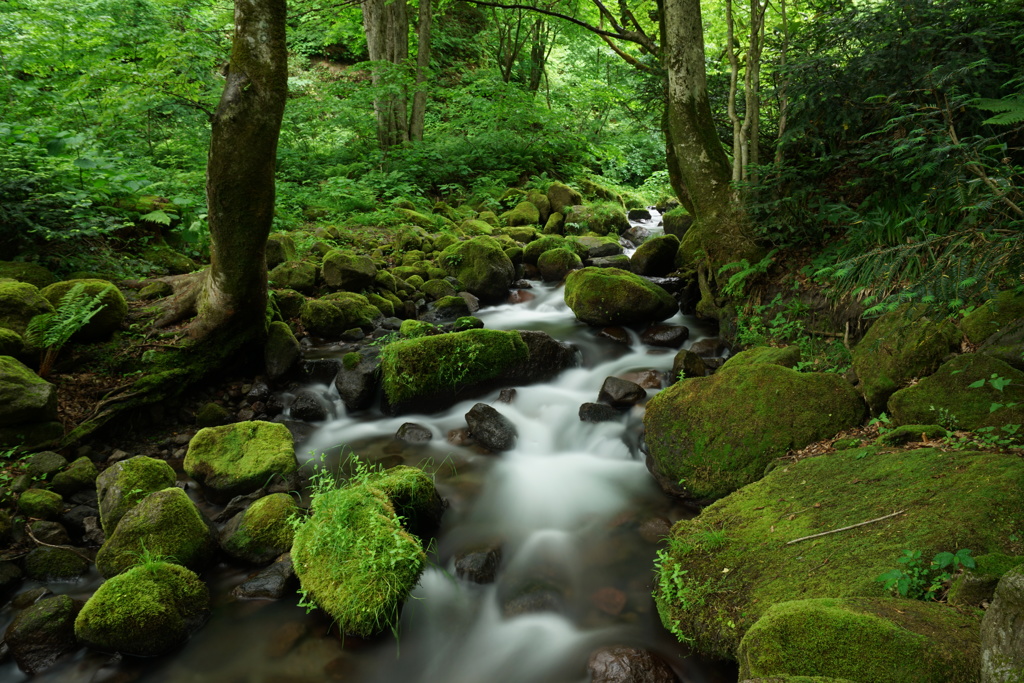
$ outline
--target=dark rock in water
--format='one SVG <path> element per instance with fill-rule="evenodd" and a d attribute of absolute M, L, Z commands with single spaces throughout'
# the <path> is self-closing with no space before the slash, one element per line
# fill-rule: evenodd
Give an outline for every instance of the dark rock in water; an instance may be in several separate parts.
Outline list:
<path fill-rule="evenodd" d="M 591 683 L 678 683 L 679 679 L 668 664 L 650 651 L 634 647 L 620 646 L 610 646 L 594 651 L 589 658 L 587 666 Z"/>
<path fill-rule="evenodd" d="M 73 580 L 88 573 L 90 562 L 82 556 L 71 549 L 40 546 L 29 552 L 24 559 L 25 572 L 28 578 L 44 581 L 50 581 Z"/>
<path fill-rule="evenodd" d="M 297 393 L 290 407 L 290 414 L 293 419 L 308 422 L 316 422 L 326 420 L 331 413 L 331 407 L 328 401 L 317 392 L 304 388 Z"/>
<path fill-rule="evenodd" d="M 511 404 L 515 399 L 517 395 L 517 390 L 514 388 L 505 388 L 500 391 L 498 401 L 502 403 Z"/>
<path fill-rule="evenodd" d="M 631 338 L 625 329 L 617 326 L 611 327 L 604 327 L 596 334 L 600 338 L 608 339 L 617 343 L 622 344 L 627 346 L 631 345 Z"/>
<path fill-rule="evenodd" d="M 579 415 L 581 421 L 595 423 L 600 422 L 613 421 L 619 419 L 621 413 L 611 406 L 603 403 L 585 403 L 580 406 Z"/>
<path fill-rule="evenodd" d="M 647 240 L 651 237 L 653 233 L 649 228 L 642 225 L 638 225 L 632 227 L 624 233 L 621 237 L 635 247 L 642 245 Z"/>
<path fill-rule="evenodd" d="M 489 405 L 482 403 L 477 403 L 465 416 L 471 433 L 478 444 L 492 451 L 501 451 L 508 450 L 514 447 L 518 436 L 516 428 L 511 421 Z"/>
<path fill-rule="evenodd" d="M 644 389 L 660 389 L 666 386 L 665 377 L 665 373 L 652 369 L 643 370 L 624 373 L 620 379 L 628 380 L 637 384 Z"/>
<path fill-rule="evenodd" d="M 279 415 L 284 411 L 286 405 L 281 396 L 275 393 L 268 398 L 265 405 L 265 412 L 271 417 Z"/>
<path fill-rule="evenodd" d="M 723 339 L 716 337 L 699 340 L 693 343 L 689 350 L 693 353 L 703 358 L 711 358 L 720 356 L 729 348 Z"/>
<path fill-rule="evenodd" d="M 0 562 L 0 599 L 5 600 L 17 587 L 20 584 L 23 574 L 22 570 L 14 562 L 8 561 Z"/>
<path fill-rule="evenodd" d="M 235 587 L 230 594 L 239 599 L 279 599 L 293 592 L 294 587 L 297 583 L 290 555 L 286 553 L 280 557 L 271 565 L 252 575 L 244 582 Z"/>
<path fill-rule="evenodd" d="M 261 488 L 250 493 L 236 496 L 230 499 L 224 509 L 213 518 L 215 522 L 220 523 L 227 522 L 235 516 L 248 508 L 252 503 L 266 495 L 265 489 Z"/>
<path fill-rule="evenodd" d="M 304 378 L 309 382 L 323 384 L 329 384 L 335 380 L 335 378 L 342 367 L 342 363 L 339 359 L 317 359 L 304 361 L 302 365 L 302 370 Z"/>
<path fill-rule="evenodd" d="M 455 563 L 456 575 L 461 578 L 480 584 L 493 583 L 502 559 L 502 551 L 500 545 L 466 552 L 456 555 Z"/>
<path fill-rule="evenodd" d="M 30 675 L 34 675 L 50 667 L 61 657 L 80 648 L 74 633 L 74 622 L 82 605 L 65 594 L 43 599 L 21 612 L 7 628 L 4 639 L 20 669 Z"/>
<path fill-rule="evenodd" d="M 449 443 L 456 446 L 469 446 L 473 444 L 473 440 L 467 428 L 460 428 L 451 430 L 450 430 L 446 438 Z"/>
<path fill-rule="evenodd" d="M 353 363 L 354 355 L 350 354 L 345 356 L 343 365 L 334 382 L 337 390 L 347 410 L 353 412 L 368 409 L 372 405 L 378 386 L 379 347 L 365 347 L 358 352 L 358 362 Z"/>
<path fill-rule="evenodd" d="M 670 534 L 671 524 L 668 519 L 659 516 L 650 518 L 643 521 L 639 528 L 639 535 L 646 541 L 650 543 L 659 543 Z"/>
<path fill-rule="evenodd" d="M 627 214 L 627 218 L 631 221 L 651 220 L 652 216 L 649 210 L 645 209 L 630 209 Z"/>
<path fill-rule="evenodd" d="M 674 358 L 671 373 L 671 381 L 676 381 L 681 378 L 687 378 L 702 377 L 706 375 L 707 367 L 705 360 L 695 353 L 687 349 L 683 349 L 678 352 Z"/>
<path fill-rule="evenodd" d="M 83 523 L 84 529 L 82 535 L 82 541 L 87 544 L 94 546 L 102 546 L 106 541 L 106 535 L 101 527 L 100 520 L 98 516 L 84 518 Z"/>
<path fill-rule="evenodd" d="M 270 391 L 268 386 L 265 382 L 257 381 L 246 395 L 246 399 L 252 404 L 259 402 L 265 403 L 270 398 Z"/>
<path fill-rule="evenodd" d="M 657 324 L 649 327 L 642 333 L 641 339 L 645 344 L 653 346 L 673 348 L 678 348 L 689 336 L 689 329 L 685 326 L 666 324 Z"/>
<path fill-rule="evenodd" d="M 457 295 L 463 298 L 466 302 L 469 309 L 469 313 L 473 314 L 479 311 L 480 307 L 480 299 L 470 292 L 462 291 L 457 293 Z"/>
<path fill-rule="evenodd" d="M 271 422 L 283 424 L 291 434 L 293 441 L 297 446 L 305 441 L 316 431 L 316 427 L 304 421 L 299 421 L 278 416 Z"/>
<path fill-rule="evenodd" d="M 48 545 L 71 545 L 71 540 L 69 534 L 63 525 L 57 522 L 40 520 L 30 523 L 30 530 L 33 537 L 38 541 Z"/>
<path fill-rule="evenodd" d="M 602 612 L 614 616 L 621 614 L 627 602 L 627 596 L 623 591 L 611 586 L 605 586 L 595 591 L 590 595 L 590 602 Z"/>
<path fill-rule="evenodd" d="M 561 613 L 565 611 L 564 597 L 561 592 L 553 589 L 545 589 L 541 588 L 520 594 L 508 600 L 503 603 L 503 612 L 505 617 L 511 617 L 526 614 L 541 612 L 552 612 Z"/>
<path fill-rule="evenodd" d="M 536 297 L 534 293 L 521 289 L 514 289 L 510 294 L 507 300 L 507 303 L 512 304 L 526 303 L 535 299 Z"/>
<path fill-rule="evenodd" d="M 42 586 L 32 589 L 26 590 L 18 594 L 12 599 L 11 604 L 15 609 L 25 609 L 35 603 L 42 598 L 53 593 L 47 588 Z"/>
<path fill-rule="evenodd" d="M 613 376 L 606 378 L 599 393 L 598 401 L 616 408 L 625 409 L 637 404 L 647 396 L 646 391 L 636 383 Z"/>
<path fill-rule="evenodd" d="M 416 444 L 429 442 L 433 437 L 432 432 L 427 428 L 415 423 L 408 422 L 401 425 L 395 435 L 396 439 L 410 443 Z"/>

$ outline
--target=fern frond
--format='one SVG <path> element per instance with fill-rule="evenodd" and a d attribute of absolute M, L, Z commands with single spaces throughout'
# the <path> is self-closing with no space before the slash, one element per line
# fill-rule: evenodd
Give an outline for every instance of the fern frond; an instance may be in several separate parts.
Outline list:
<path fill-rule="evenodd" d="M 60 347 L 66 344 L 74 334 L 83 328 L 103 307 L 103 298 L 112 285 L 91 296 L 85 291 L 85 286 L 79 282 L 64 294 L 54 312 L 34 316 L 27 325 L 26 340 L 32 345 L 43 348 Z"/>

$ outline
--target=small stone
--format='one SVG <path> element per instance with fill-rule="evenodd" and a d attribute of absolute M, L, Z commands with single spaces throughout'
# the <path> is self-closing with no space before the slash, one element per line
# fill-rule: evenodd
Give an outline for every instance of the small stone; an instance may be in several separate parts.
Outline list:
<path fill-rule="evenodd" d="M 295 582 L 295 576 L 291 561 L 290 554 L 285 554 L 272 564 L 264 569 L 252 575 L 244 582 L 235 587 L 231 593 L 236 598 L 245 600 L 252 599 L 280 599 L 290 592 Z"/>
<path fill-rule="evenodd" d="M 493 583 L 496 577 L 497 571 L 502 559 L 502 551 L 499 545 L 478 550 L 470 551 L 457 555 L 455 561 L 456 573 L 458 577 L 480 584 Z"/>
<path fill-rule="evenodd" d="M 395 435 L 396 439 L 404 442 L 418 444 L 429 442 L 434 437 L 430 429 L 415 423 L 408 422 L 401 425 Z"/>
<path fill-rule="evenodd" d="M 647 398 L 645 389 L 634 382 L 615 377 L 607 377 L 599 392 L 598 401 L 620 409 L 628 408 Z"/>
<path fill-rule="evenodd" d="M 612 646 L 599 649 L 591 654 L 587 666 L 591 683 L 675 683 L 679 680 L 668 664 L 649 651 L 633 647 L 619 646 Z"/>
<path fill-rule="evenodd" d="M 612 421 L 617 420 L 622 414 L 611 406 L 603 403 L 585 403 L 580 406 L 579 413 L 579 417 L 581 421 L 594 423 Z"/>
<path fill-rule="evenodd" d="M 599 610 L 613 616 L 619 615 L 625 606 L 627 600 L 626 594 L 622 591 L 612 587 L 603 587 L 593 593 L 590 597 L 591 601 Z"/>
<path fill-rule="evenodd" d="M 689 329 L 684 326 L 665 324 L 656 324 L 646 329 L 641 336 L 641 341 L 645 344 L 652 346 L 672 348 L 678 348 L 689 336 Z"/>
<path fill-rule="evenodd" d="M 671 525 L 669 521 L 663 517 L 652 517 L 641 523 L 639 530 L 640 536 L 646 541 L 650 543 L 658 543 L 668 536 L 671 529 Z"/>
<path fill-rule="evenodd" d="M 503 388 L 499 394 L 498 401 L 502 403 L 511 404 L 517 395 L 517 390 L 514 388 Z"/>
<path fill-rule="evenodd" d="M 477 403 L 465 416 L 471 433 L 476 442 L 491 451 L 502 451 L 514 448 L 518 435 L 515 427 L 510 420 L 489 405 L 482 403 Z"/>

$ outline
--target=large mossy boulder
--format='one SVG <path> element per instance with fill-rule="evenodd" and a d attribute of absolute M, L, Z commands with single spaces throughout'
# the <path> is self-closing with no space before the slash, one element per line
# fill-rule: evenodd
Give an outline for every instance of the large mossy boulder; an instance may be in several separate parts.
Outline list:
<path fill-rule="evenodd" d="M 676 236 L 668 234 L 649 239 L 639 246 L 630 259 L 632 272 L 643 276 L 662 277 L 667 275 L 675 269 L 674 263 L 679 244 L 679 240 Z"/>
<path fill-rule="evenodd" d="M 42 289 L 39 293 L 49 301 L 52 306 L 57 307 L 64 296 L 74 287 L 79 284 L 83 285 L 85 294 L 91 298 L 101 294 L 101 307 L 85 326 L 72 337 L 73 341 L 88 342 L 104 341 L 120 328 L 128 312 L 127 301 L 119 289 L 108 280 L 96 279 L 76 279 L 59 282 Z"/>
<path fill-rule="evenodd" d="M 582 204 L 583 200 L 581 193 L 558 181 L 551 183 L 545 195 L 549 201 L 550 210 L 553 214 L 555 212 L 563 213 L 566 208 Z"/>
<path fill-rule="evenodd" d="M 771 606 L 747 632 L 739 646 L 740 679 L 788 675 L 822 676 L 864 683 L 972 683 L 977 681 L 980 664 L 978 630 L 980 615 L 969 610 L 961 611 L 941 603 L 891 598 L 820 598 L 779 603 Z"/>
<path fill-rule="evenodd" d="M 776 347 L 758 346 L 744 350 L 729 358 L 722 368 L 735 368 L 745 365 L 770 364 L 780 365 L 789 368 L 795 368 L 801 361 L 801 349 L 795 345 L 783 347 Z"/>
<path fill-rule="evenodd" d="M 268 274 L 268 279 L 272 287 L 291 289 L 303 293 L 310 293 L 315 289 L 317 276 L 316 268 L 312 264 L 302 261 L 285 261 L 275 266 Z"/>
<path fill-rule="evenodd" d="M 564 209 L 566 231 L 575 234 L 593 233 L 599 235 L 620 235 L 628 230 L 630 226 L 627 216 L 620 205 L 609 202 L 570 206 Z"/>
<path fill-rule="evenodd" d="M 261 421 L 248 421 L 221 426 L 201 429 L 190 441 L 183 465 L 185 472 L 217 497 L 224 498 L 250 493 L 265 485 L 276 475 L 285 475 L 297 469 L 292 434 L 284 424 Z"/>
<path fill-rule="evenodd" d="M 31 319 L 37 315 L 53 312 L 53 305 L 42 295 L 37 287 L 29 283 L 10 280 L 0 280 L 0 327 L 7 328 L 23 336 Z"/>
<path fill-rule="evenodd" d="M 853 368 L 860 381 L 860 390 L 873 414 L 884 412 L 889 397 L 912 379 L 926 376 L 935 371 L 960 338 L 956 326 L 940 316 L 932 316 L 924 306 L 905 306 L 879 317 L 869 329 L 863 338 L 852 351 Z"/>
<path fill-rule="evenodd" d="M 274 493 L 256 500 L 245 510 L 234 516 L 225 526 L 220 535 L 221 546 L 228 555 L 245 562 L 258 565 L 266 564 L 282 554 L 289 551 L 293 542 L 294 530 L 291 521 L 300 511 L 292 497 L 285 493 Z"/>
<path fill-rule="evenodd" d="M 332 250 L 324 258 L 322 268 L 322 276 L 326 285 L 331 288 L 357 292 L 373 286 L 377 271 L 375 264 L 369 257 L 342 250 Z"/>
<path fill-rule="evenodd" d="M 541 218 L 539 209 L 535 204 L 529 201 L 523 201 L 518 204 L 511 210 L 502 214 L 501 218 L 504 224 L 509 227 L 528 226 L 537 225 L 541 223 Z"/>
<path fill-rule="evenodd" d="M 693 223 L 693 218 L 683 207 L 677 207 L 664 213 L 662 219 L 665 234 L 675 236 L 681 239 Z"/>
<path fill-rule="evenodd" d="M 403 519 L 425 519 L 434 516 L 433 508 L 438 499 L 431 480 L 419 470 L 404 467 L 401 473 L 386 472 L 336 490 L 319 493 L 312 500 L 310 517 L 296 530 L 291 559 L 305 595 L 332 617 L 344 633 L 364 637 L 375 635 L 396 625 L 401 607 L 427 564 L 422 541 L 404 528 L 395 508 L 400 508 Z M 414 509 L 419 502 L 425 502 L 428 509 Z"/>
<path fill-rule="evenodd" d="M 345 332 L 354 328 L 371 328 L 381 316 L 380 311 L 370 303 L 365 296 L 351 292 L 336 292 L 321 298 L 307 301 L 303 305 L 300 312 L 300 319 L 307 332 L 326 338 L 337 338 Z"/>
<path fill-rule="evenodd" d="M 151 493 L 165 489 L 174 485 L 176 478 L 174 470 L 164 461 L 144 456 L 138 456 L 115 463 L 98 475 L 96 484 L 101 525 L 105 535 L 110 536 L 125 513 Z"/>
<path fill-rule="evenodd" d="M 1018 567 L 1007 572 L 998 583 L 993 600 L 983 617 L 981 629 L 981 679 L 982 683 L 1018 683 L 1024 680 L 1024 567 Z"/>
<path fill-rule="evenodd" d="M 29 284 L 41 289 L 55 282 L 56 278 L 50 270 L 38 264 L 30 262 L 0 261 L 0 279 L 10 279 Z"/>
<path fill-rule="evenodd" d="M 4 632 L 4 641 L 19 668 L 29 675 L 34 675 L 50 667 L 61 657 L 78 649 L 79 645 L 75 637 L 74 622 L 83 605 L 66 594 L 43 598 L 18 614 Z"/>
<path fill-rule="evenodd" d="M 648 402 L 644 420 L 647 445 L 658 477 L 679 483 L 689 497 L 701 501 L 717 499 L 760 478 L 769 462 L 792 449 L 797 449 L 861 423 L 865 416 L 864 405 L 856 391 L 840 376 L 827 373 L 801 373 L 776 364 L 756 364 L 724 369 L 711 376 L 683 380 L 656 395 Z"/>
<path fill-rule="evenodd" d="M 274 233 L 268 236 L 266 244 L 266 259 L 267 267 L 271 269 L 284 262 L 297 260 L 297 254 L 295 242 L 292 236 L 286 233 Z"/>
<path fill-rule="evenodd" d="M 1024 318 L 1020 318 L 1005 325 L 996 333 L 988 337 L 978 350 L 980 352 L 998 359 L 1020 370 L 1024 370 Z"/>
<path fill-rule="evenodd" d="M 1024 318 L 1024 294 L 1017 293 L 1012 290 L 1008 290 L 999 293 L 966 316 L 960 322 L 960 327 L 971 344 L 980 345 L 992 335 L 1003 330 L 1010 323 L 1016 320 Z"/>
<path fill-rule="evenodd" d="M 200 511 L 184 491 L 175 486 L 149 495 L 125 514 L 95 556 L 97 568 L 104 577 L 109 578 L 153 557 L 185 566 L 196 571 L 204 569 L 214 557 L 217 546 L 210 527 Z"/>
<path fill-rule="evenodd" d="M 0 427 L 19 427 L 30 423 L 47 422 L 57 420 L 57 390 L 55 386 L 44 380 L 17 359 L 9 356 L 0 356 Z"/>
<path fill-rule="evenodd" d="M 835 452 L 778 466 L 760 480 L 705 508 L 697 518 L 676 523 L 661 554 L 656 602 L 664 624 L 678 635 L 692 638 L 698 651 L 733 659 L 747 630 L 773 605 L 791 600 L 883 596 L 885 591 L 876 577 L 896 567 L 905 550 L 919 551 L 926 562 L 940 552 L 970 548 L 975 555 L 997 552 L 1018 555 L 1024 550 L 1018 526 L 1024 509 L 1024 461 L 998 453 L 946 451 L 928 448 L 903 451 L 870 447 Z M 863 523 L 871 523 L 794 543 L 790 541 Z"/>
<path fill-rule="evenodd" d="M 913 385 L 895 392 L 888 400 L 889 411 L 896 424 L 939 424 L 949 429 L 975 430 L 980 427 L 1024 424 L 1024 373 L 995 358 L 980 353 L 959 355 L 943 364 L 936 372 Z M 981 382 L 984 386 L 970 386 Z M 992 411 L 994 405 L 1001 406 Z"/>
<path fill-rule="evenodd" d="M 564 300 L 579 321 L 595 326 L 628 325 L 643 324 L 663 320 L 678 312 L 678 305 L 672 295 L 659 286 L 635 274 L 616 268 L 587 267 L 570 273 L 566 279 Z"/>
<path fill-rule="evenodd" d="M 537 262 L 537 266 L 541 274 L 542 279 L 546 282 L 561 282 L 570 272 L 583 268 L 583 262 L 575 252 L 567 248 L 560 248 L 546 251 L 540 257 Z"/>
<path fill-rule="evenodd" d="M 84 606 L 75 621 L 75 633 L 79 640 L 97 650 L 146 657 L 162 655 L 183 644 L 193 632 L 204 623 L 209 613 L 209 593 L 207 587 L 194 572 L 176 564 L 161 562 L 150 562 L 134 567 L 102 584 Z"/>
<path fill-rule="evenodd" d="M 438 260 L 448 274 L 459 280 L 467 291 L 478 297 L 482 303 L 496 303 L 504 300 L 515 277 L 515 267 L 504 251 L 501 243 L 491 237 L 481 236 L 453 244 L 444 250 Z"/>

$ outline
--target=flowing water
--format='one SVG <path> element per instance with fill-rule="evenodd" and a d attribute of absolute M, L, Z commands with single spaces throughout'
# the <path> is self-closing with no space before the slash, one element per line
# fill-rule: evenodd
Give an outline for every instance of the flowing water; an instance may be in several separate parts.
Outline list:
<path fill-rule="evenodd" d="M 643 408 L 637 407 L 614 422 L 586 423 L 578 418 L 580 404 L 595 401 L 605 377 L 669 372 L 675 351 L 644 346 L 634 333 L 629 346 L 606 339 L 576 320 L 562 300 L 562 287 L 533 283 L 525 302 L 486 308 L 478 314 L 488 329 L 540 329 L 579 348 L 581 364 L 548 383 L 518 388 L 511 403 L 498 402 L 498 393 L 466 400 L 439 414 L 386 417 L 376 412 L 348 416 L 332 388 L 320 387 L 334 402 L 337 417 L 319 426 L 300 450 L 305 461 L 325 455 L 328 466 L 351 453 L 381 465 L 410 464 L 433 472 L 439 490 L 449 503 L 429 566 L 403 611 L 397 640 L 389 634 L 369 641 L 340 637 L 321 613 L 307 614 L 292 601 L 235 601 L 228 594 L 246 575 L 225 565 L 208 575 L 215 607 L 210 622 L 180 651 L 158 660 L 121 660 L 82 651 L 69 662 L 36 677 L 36 681 L 210 683 L 258 683 L 341 680 L 358 683 L 532 683 L 589 681 L 585 662 L 592 651 L 607 645 L 630 645 L 656 651 L 685 682 L 735 681 L 735 670 L 695 659 L 661 627 L 651 594 L 656 546 L 640 527 L 653 528 L 689 515 L 658 490 L 638 451 Z M 448 433 L 465 428 L 465 414 L 477 401 L 491 404 L 516 425 L 519 436 L 515 449 L 496 455 L 449 443 Z M 457 578 L 454 563 L 457 554 L 483 546 L 501 548 L 502 558 L 495 582 L 483 585 Z M 421 446 L 392 438 L 405 421 L 429 428 L 434 439 Z M 680 315 L 669 321 L 690 327 L 689 344 L 712 333 L 694 319 Z M 56 587 L 76 597 L 87 597 L 99 579 Z M 0 669 L 0 681 L 15 683 L 26 677 L 9 664 Z"/>

